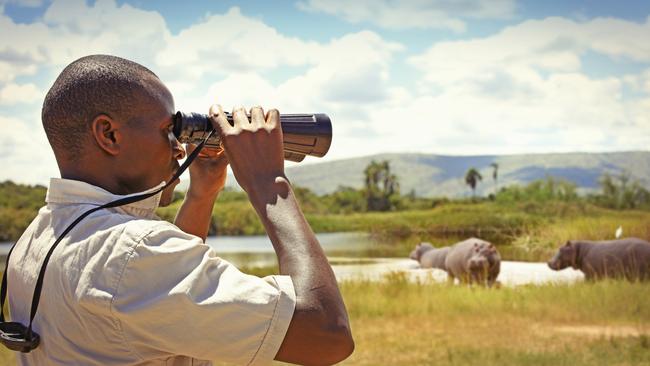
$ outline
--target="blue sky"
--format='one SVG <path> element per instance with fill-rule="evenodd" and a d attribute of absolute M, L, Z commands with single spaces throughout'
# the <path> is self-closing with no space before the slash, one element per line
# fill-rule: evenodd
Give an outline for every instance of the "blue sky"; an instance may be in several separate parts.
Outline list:
<path fill-rule="evenodd" d="M 323 112 L 331 115 L 334 125 L 333 147 L 324 159 L 311 159 L 306 163 L 346 158 L 384 152 L 413 152 L 469 155 L 585 151 L 647 150 L 650 143 L 650 13 L 649 1 L 383 0 L 218 1 L 82 0 L 0 0 L 0 166 L 0 178 L 29 183 L 43 183 L 59 173 L 40 124 L 40 105 L 47 90 L 63 67 L 77 58 L 92 53 L 108 53 L 138 61 L 156 72 L 173 92 L 178 110 L 205 112 L 211 103 L 220 102 L 227 110 L 237 105 L 275 107 L 286 113 Z"/>

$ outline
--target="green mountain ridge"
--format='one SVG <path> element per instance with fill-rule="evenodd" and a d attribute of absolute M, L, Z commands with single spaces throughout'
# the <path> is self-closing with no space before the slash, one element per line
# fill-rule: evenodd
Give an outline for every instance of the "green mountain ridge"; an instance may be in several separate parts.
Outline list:
<path fill-rule="evenodd" d="M 471 195 L 471 191 L 464 181 L 465 172 L 472 167 L 476 168 L 484 178 L 477 186 L 477 194 L 486 195 L 494 192 L 496 187 L 492 177 L 493 171 L 491 164 L 498 163 L 498 188 L 515 184 L 524 185 L 532 181 L 550 176 L 574 182 L 582 193 L 598 190 L 599 186 L 599 178 L 606 173 L 617 175 L 626 172 L 630 175 L 631 180 L 638 180 L 645 188 L 650 188 L 650 151 L 630 151 L 628 152 L 582 153 L 567 153 L 459 156 L 430 154 L 401 153 L 379 154 L 355 158 L 303 165 L 297 165 L 287 168 L 287 175 L 294 185 L 308 188 L 318 194 L 331 193 L 341 186 L 362 188 L 364 180 L 363 170 L 373 160 L 377 161 L 388 160 L 392 171 L 398 176 L 401 192 L 407 193 L 413 190 L 418 197 L 463 197 Z M 234 177 L 229 177 L 229 184 L 236 184 Z"/>

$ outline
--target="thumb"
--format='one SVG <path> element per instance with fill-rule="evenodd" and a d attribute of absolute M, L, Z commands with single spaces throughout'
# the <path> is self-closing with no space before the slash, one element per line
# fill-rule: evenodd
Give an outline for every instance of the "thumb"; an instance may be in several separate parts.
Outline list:
<path fill-rule="evenodd" d="M 215 104 L 210 107 L 209 112 L 209 119 L 212 124 L 214 129 L 222 135 L 232 130 L 233 126 L 229 123 L 225 114 L 220 104 Z"/>

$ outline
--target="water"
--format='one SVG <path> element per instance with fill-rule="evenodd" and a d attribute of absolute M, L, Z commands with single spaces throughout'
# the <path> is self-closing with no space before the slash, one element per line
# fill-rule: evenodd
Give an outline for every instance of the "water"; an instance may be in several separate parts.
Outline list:
<path fill-rule="evenodd" d="M 429 281 L 443 283 L 447 282 L 447 273 L 439 269 L 421 269 L 415 260 L 399 258 L 375 258 L 373 263 L 349 265 L 332 265 L 335 275 L 339 281 L 364 279 L 370 281 L 381 281 L 392 272 L 402 272 L 406 274 L 407 279 L 413 282 L 425 283 Z M 500 285 L 507 286 L 515 286 L 531 284 L 543 284 L 547 283 L 562 284 L 568 284 L 584 280 L 583 272 L 569 268 L 559 271 L 551 270 L 545 263 L 533 262 L 502 261 L 499 275 L 497 279 Z"/>
<path fill-rule="evenodd" d="M 338 280 L 364 279 L 373 281 L 382 280 L 388 274 L 395 271 L 403 271 L 411 281 L 430 281 L 445 282 L 447 277 L 444 271 L 436 269 L 419 269 L 416 261 L 394 255 L 394 251 L 378 250 L 387 244 L 375 240 L 365 233 L 323 233 L 316 236 L 329 259 Z M 267 236 L 218 236 L 208 238 L 207 243 L 223 258 L 240 267 L 263 267 L 277 265 L 277 259 L 270 241 Z M 503 285 L 512 286 L 527 284 L 539 284 L 548 282 L 569 283 L 582 280 L 582 272 L 567 269 L 559 272 L 550 270 L 545 263 L 531 263 L 503 261 L 498 279 Z M 4 269 L 5 257 L 12 243 L 0 243 L 0 268 Z M 384 258 L 390 255 L 394 258 Z"/>
<path fill-rule="evenodd" d="M 277 264 L 277 259 L 270 240 L 267 236 L 218 236 L 216 237 L 208 237 L 206 243 L 212 247 L 219 256 L 229 261 L 238 266 L 259 267 L 268 266 Z M 330 257 L 352 257 L 357 258 L 366 257 L 373 246 L 374 242 L 367 233 L 322 233 L 316 235 L 325 253 Z"/>
<path fill-rule="evenodd" d="M 208 237 L 206 241 L 220 256 L 238 266 L 259 267 L 277 265 L 277 259 L 269 237 L 265 236 L 224 236 Z M 316 235 L 327 256 L 352 257 L 366 257 L 374 244 L 369 235 L 364 233 L 322 233 Z M 0 242 L 0 268 L 4 269 L 4 260 L 13 242 Z"/>

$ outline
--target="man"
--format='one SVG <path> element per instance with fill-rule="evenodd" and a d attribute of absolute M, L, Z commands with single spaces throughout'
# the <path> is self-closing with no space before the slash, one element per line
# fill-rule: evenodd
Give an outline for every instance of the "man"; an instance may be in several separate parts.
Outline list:
<path fill-rule="evenodd" d="M 224 150 L 204 150 L 190 168 L 190 186 L 173 225 L 155 218 L 154 209 L 171 201 L 173 185 L 161 193 L 140 202 L 92 213 L 66 235 L 49 260 L 33 328 L 41 337 L 41 345 L 30 353 L 17 353 L 20 365 L 99 365 L 118 364 L 141 365 L 185 365 L 210 364 L 207 360 L 227 361 L 239 364 L 264 364 L 273 359 L 302 364 L 333 364 L 346 358 L 354 349 L 347 314 L 332 271 L 314 235 L 299 208 L 284 171 L 282 141 L 278 111 L 252 107 L 249 120 L 243 108 L 234 109 L 234 125 L 229 125 L 220 106 L 210 107 L 210 119 L 223 140 Z M 45 97 L 41 118 L 61 173 L 61 179 L 51 179 L 45 205 L 16 244 L 7 269 L 11 320 L 28 324 L 33 289 L 46 253 L 63 230 L 83 212 L 121 197 L 152 190 L 173 175 L 185 153 L 172 132 L 173 97 L 156 75 L 139 64 L 113 56 L 97 55 L 80 58 L 65 68 Z M 228 163 L 261 219 L 277 253 L 281 275 L 260 278 L 243 274 L 204 245 L 213 203 L 224 185 Z"/>

